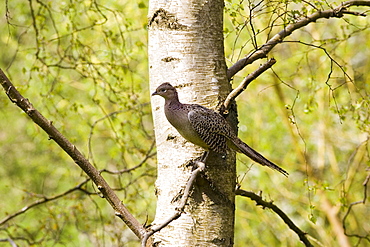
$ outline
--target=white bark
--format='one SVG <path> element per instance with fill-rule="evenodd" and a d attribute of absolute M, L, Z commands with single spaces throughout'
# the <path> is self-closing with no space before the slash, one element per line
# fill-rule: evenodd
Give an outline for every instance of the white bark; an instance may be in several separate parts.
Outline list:
<path fill-rule="evenodd" d="M 230 91 L 230 85 L 226 78 L 226 67 L 224 59 L 222 24 L 223 12 L 223 1 L 219 0 L 203 1 L 191 1 L 177 0 L 173 1 L 151 0 L 149 11 L 149 51 L 150 85 L 152 93 L 157 86 L 164 82 L 169 82 L 178 89 L 180 101 L 184 103 L 197 103 L 213 109 L 220 105 Z M 187 206 L 181 217 L 154 235 L 155 246 L 233 246 L 234 213 L 235 165 L 235 153 L 230 153 L 225 161 L 220 155 L 212 154 L 206 168 L 207 181 L 199 178 Z M 163 109 L 164 101 L 160 96 L 152 97 L 152 105 L 157 145 L 158 161 L 158 177 L 156 183 L 156 191 L 158 199 L 156 216 L 153 224 L 160 224 L 174 213 L 178 202 L 176 198 L 184 188 L 192 168 L 186 166 L 190 160 L 200 156 L 204 150 L 185 141 L 179 134 L 166 120 Z"/>

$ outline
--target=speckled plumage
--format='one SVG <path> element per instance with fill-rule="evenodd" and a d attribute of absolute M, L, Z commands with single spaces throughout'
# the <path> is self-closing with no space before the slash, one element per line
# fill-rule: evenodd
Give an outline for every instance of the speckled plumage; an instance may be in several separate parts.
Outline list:
<path fill-rule="evenodd" d="M 185 139 L 207 150 L 211 150 L 225 155 L 227 147 L 231 148 L 248 156 L 248 157 L 262 165 L 267 166 L 280 172 L 285 176 L 289 175 L 286 171 L 268 160 L 237 137 L 233 130 L 224 117 L 212 110 L 197 104 L 183 104 L 179 101 L 176 89 L 170 83 L 162 83 L 152 95 L 161 95 L 165 100 L 165 114 L 167 119 L 178 131 Z"/>

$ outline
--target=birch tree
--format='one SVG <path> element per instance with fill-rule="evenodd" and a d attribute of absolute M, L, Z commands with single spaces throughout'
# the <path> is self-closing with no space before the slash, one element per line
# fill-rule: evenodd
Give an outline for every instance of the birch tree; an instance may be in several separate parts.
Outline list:
<path fill-rule="evenodd" d="M 227 80 L 223 41 L 223 1 L 172 1 L 171 3 L 163 1 L 151 1 L 149 11 L 149 68 L 151 91 L 164 82 L 169 82 L 178 87 L 180 97 L 183 102 L 196 103 L 215 109 L 221 105 L 231 88 Z M 211 157 L 211 163 L 207 166 L 204 179 L 198 179 L 187 205 L 179 218 L 171 223 L 154 236 L 154 243 L 163 246 L 233 246 L 234 212 L 234 193 L 236 177 L 235 168 L 235 154 L 230 154 L 226 160 L 218 156 Z M 162 99 L 153 99 L 152 108 L 153 108 L 158 158 L 158 177 L 156 183 L 156 193 L 158 200 L 155 220 L 153 224 L 161 224 L 171 217 L 176 211 L 179 199 L 191 174 L 192 168 L 189 162 L 200 156 L 205 151 L 185 141 L 174 128 L 170 126 L 164 115 Z"/>

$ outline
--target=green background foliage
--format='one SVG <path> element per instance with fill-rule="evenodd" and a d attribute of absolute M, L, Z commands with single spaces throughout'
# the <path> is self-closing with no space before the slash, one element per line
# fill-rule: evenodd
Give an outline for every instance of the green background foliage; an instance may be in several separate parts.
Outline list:
<path fill-rule="evenodd" d="M 267 200 L 272 200 L 284 209 L 302 230 L 310 234 L 313 243 L 317 241 L 325 246 L 343 246 L 338 240 L 335 229 L 345 226 L 348 234 L 369 237 L 370 225 L 364 218 L 370 213 L 369 205 L 359 204 L 352 208 L 347 218 L 343 221 L 350 204 L 364 199 L 364 189 L 362 185 L 368 173 L 370 147 L 368 142 L 369 134 L 369 63 L 369 19 L 356 16 L 346 16 L 342 19 L 322 19 L 301 29 L 296 31 L 281 44 L 274 48 L 269 55 L 277 60 L 271 71 L 265 73 L 249 86 L 247 90 L 239 99 L 240 136 L 258 150 L 288 170 L 291 174 L 288 181 L 259 169 L 248 170 L 248 166 L 238 165 L 239 175 L 248 172 L 242 183 L 247 190 L 262 191 Z M 331 9 L 325 1 L 315 1 L 315 7 L 302 1 L 261 1 L 240 5 L 238 1 L 227 1 L 226 11 L 229 15 L 225 19 L 226 52 L 230 65 L 263 44 L 285 26 L 301 19 L 318 10 Z M 253 202 L 249 202 L 242 198 L 237 198 L 236 243 L 248 243 L 252 246 L 296 246 L 296 237 L 275 214 L 257 209 Z M 366 246 L 370 240 L 351 236 L 348 241 L 353 245 Z M 244 77 L 263 62 L 257 63 L 244 71 Z M 241 163 L 249 165 L 250 161 L 241 156 Z M 237 77 L 233 80 L 237 83 L 243 78 Z"/>
<path fill-rule="evenodd" d="M 99 170 L 123 171 L 117 174 L 102 173 L 127 206 L 141 222 L 152 221 L 155 211 L 154 181 L 155 177 L 155 155 L 153 131 L 149 101 L 146 44 L 146 3 L 124 4 L 111 1 L 9 1 L 1 3 L 1 41 L 2 52 L 1 67 L 21 92 L 70 140 L 80 149 Z M 1 219 L 38 200 L 60 194 L 84 181 L 86 176 L 29 118 L 12 104 L 4 94 L 1 98 L 0 125 L 0 171 L 1 175 L 0 192 L 6 199 L 0 201 Z M 49 246 L 89 246 L 120 245 L 136 239 L 123 223 L 115 217 L 113 211 L 104 199 L 100 198 L 91 182 L 87 182 L 82 191 L 76 191 L 56 200 L 36 207 L 2 226 L 0 233 L 2 239 L 11 238 L 20 246 L 36 245 Z M 136 168 L 130 172 L 124 172 L 124 169 Z"/>
<path fill-rule="evenodd" d="M 238 155 L 238 179 L 244 189 L 262 193 L 265 200 L 274 200 L 302 230 L 309 234 L 312 241 L 327 246 L 338 246 L 336 227 L 346 227 L 347 233 L 358 235 L 348 239 L 352 245 L 365 246 L 370 242 L 359 236 L 369 236 L 369 204 L 356 204 L 343 222 L 351 203 L 364 200 L 363 184 L 369 165 L 369 58 L 369 17 L 346 16 L 341 19 L 323 19 L 295 32 L 268 55 L 278 60 L 273 68 L 261 76 L 238 98 L 239 134 L 244 141 L 291 173 L 288 179 L 261 167 L 251 166 L 251 160 Z M 0 3 L 0 40 L 1 54 L 0 65 L 21 93 L 69 139 L 77 146 L 102 173 L 126 205 L 142 223 L 151 222 L 155 214 L 154 184 L 156 172 L 154 137 L 149 103 L 147 50 L 147 2 L 83 1 L 14 0 Z M 3 198 L 0 202 L 0 220 L 35 202 L 61 194 L 85 181 L 86 177 L 67 155 L 60 150 L 29 118 L 10 102 L 4 93 L 0 98 L 0 175 L 0 192 Z M 9 238 L 20 246 L 137 246 L 138 242 L 130 231 L 114 214 L 108 203 L 97 194 L 97 190 L 89 180 L 80 189 L 49 202 L 40 204 L 0 226 L 0 244 L 9 245 Z M 335 4 L 324 1 L 309 3 L 302 1 L 226 1 L 225 6 L 225 55 L 229 66 L 264 43 L 287 25 L 320 9 L 328 9 Z M 298 238 L 274 213 L 262 209 L 246 198 L 237 198 L 235 246 L 297 246 Z M 261 64 L 261 59 L 233 78 L 234 86 Z"/>

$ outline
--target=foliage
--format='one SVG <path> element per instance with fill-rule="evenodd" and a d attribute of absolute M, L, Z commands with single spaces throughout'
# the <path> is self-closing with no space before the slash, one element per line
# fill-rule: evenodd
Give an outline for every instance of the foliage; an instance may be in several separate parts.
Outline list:
<path fill-rule="evenodd" d="M 3 52 L 0 63 L 19 90 L 79 148 L 99 170 L 122 171 L 114 175 L 103 171 L 103 175 L 116 190 L 129 209 L 140 211 L 135 214 L 141 222 L 152 219 L 155 211 L 155 198 L 153 184 L 155 177 L 154 142 L 147 88 L 146 35 L 146 3 L 118 4 L 110 2 L 84 1 L 57 2 L 53 1 L 6 1 L 1 7 L 2 17 L 1 47 L 7 47 Z M 60 194 L 84 181 L 86 177 L 60 149 L 36 126 L 5 98 L 1 96 L 0 131 L 1 175 L 0 190 L 5 199 L 1 203 L 1 219 L 40 199 Z M 119 245 L 132 239 L 133 235 L 123 224 L 112 217 L 114 213 L 107 203 L 98 196 L 96 188 L 89 181 L 83 188 L 59 199 L 31 209 L 22 217 L 15 218 L 1 227 L 0 239 L 11 239 L 22 247 L 34 244 L 45 246 L 53 245 L 84 246 Z M 137 13 L 140 18 L 134 18 L 125 13 Z M 134 168 L 130 173 L 123 170 Z"/>
<path fill-rule="evenodd" d="M 339 19 L 324 19 L 295 32 L 269 54 L 278 60 L 272 70 L 258 78 L 238 100 L 240 136 L 249 144 L 290 172 L 289 180 L 261 168 L 249 167 L 250 161 L 240 156 L 238 167 L 239 181 L 245 189 L 262 192 L 267 200 L 274 200 L 313 241 L 326 246 L 335 246 L 340 235 L 336 229 L 345 227 L 351 245 L 365 246 L 369 241 L 370 224 L 365 220 L 369 212 L 368 204 L 357 204 L 348 211 L 351 203 L 364 199 L 362 183 L 366 177 L 366 170 L 369 166 L 369 73 L 369 19 L 352 15 Z M 146 47 L 147 2 L 140 3 L 89 0 L 61 1 L 42 0 L 30 1 L 15 0 L 0 3 L 2 13 L 0 37 L 0 46 L 3 47 L 0 65 L 22 93 L 66 135 L 91 161 L 99 170 L 122 171 L 117 174 L 103 172 L 104 176 L 140 221 L 150 222 L 155 210 L 154 180 L 155 168 L 152 127 L 149 101 Z M 0 96 L 0 158 L 0 191 L 2 195 L 0 221 L 7 216 L 40 199 L 60 194 L 86 180 L 85 176 L 62 151 L 48 140 L 47 136 L 5 98 Z M 120 221 L 112 217 L 114 212 L 97 194 L 97 189 L 88 181 L 83 187 L 60 198 L 35 207 L 0 226 L 0 241 L 15 241 L 20 246 L 38 245 L 47 246 L 109 246 L 136 245 L 137 241 Z M 337 6 L 333 1 L 241 1 L 225 1 L 225 51 L 228 66 L 258 48 L 287 25 L 314 12 Z M 275 214 L 257 207 L 245 198 L 237 198 L 236 235 L 236 247 L 248 242 L 252 246 L 277 245 L 296 246 L 298 239 Z M 258 61 L 234 78 L 234 85 L 259 65 Z"/>
<path fill-rule="evenodd" d="M 270 176 L 260 169 L 249 168 L 250 161 L 241 157 L 239 168 L 240 178 L 245 177 L 241 184 L 248 190 L 262 191 L 267 200 L 271 199 L 283 207 L 285 212 L 290 212 L 292 219 L 306 232 L 324 246 L 333 246 L 340 245 L 337 239 L 342 233 L 334 231 L 336 227 L 346 227 L 346 233 L 353 236 L 349 240 L 352 245 L 367 246 L 369 239 L 369 223 L 364 219 L 369 212 L 369 205 L 358 205 L 351 210 L 349 218 L 344 219 L 351 203 L 364 200 L 364 188 L 362 184 L 366 178 L 369 161 L 369 76 L 367 72 L 369 52 L 369 19 L 356 16 L 346 16 L 342 19 L 321 20 L 294 33 L 274 49 L 269 55 L 278 61 L 270 73 L 266 73 L 257 79 L 239 99 L 239 118 L 240 136 L 258 150 L 290 171 L 289 181 Z M 269 1 L 247 2 L 231 1 L 226 3 L 226 11 L 230 18 L 226 18 L 225 32 L 227 45 L 228 60 L 230 65 L 262 45 L 285 26 L 307 16 L 312 12 L 337 6 L 337 3 L 298 1 Z M 281 245 L 296 246 L 296 237 L 292 232 L 283 230 L 287 227 L 272 214 L 262 213 L 251 204 L 243 199 L 237 199 L 239 214 L 236 218 L 236 244 L 253 240 L 252 246 Z M 256 67 L 251 66 L 244 71 L 244 76 Z M 263 232 L 265 238 L 252 237 Z M 238 83 L 241 79 L 237 77 L 233 79 Z"/>

